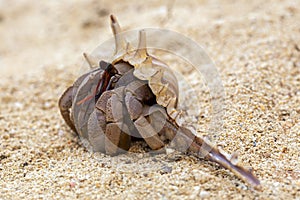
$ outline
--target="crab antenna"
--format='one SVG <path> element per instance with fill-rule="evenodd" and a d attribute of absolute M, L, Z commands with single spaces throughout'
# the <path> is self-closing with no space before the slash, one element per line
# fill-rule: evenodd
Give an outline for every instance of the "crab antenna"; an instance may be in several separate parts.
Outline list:
<path fill-rule="evenodd" d="M 135 56 L 140 57 L 147 57 L 147 53 L 146 40 L 146 34 L 145 30 L 140 30 L 139 33 L 139 41 L 137 49 Z"/>
<path fill-rule="evenodd" d="M 111 27 L 115 38 L 116 52 L 117 53 L 121 51 L 122 50 L 126 49 L 126 42 L 124 38 L 121 34 L 121 28 L 118 22 L 116 17 L 114 15 L 110 15 L 111 23 Z"/>
<path fill-rule="evenodd" d="M 95 67 L 96 66 L 98 65 L 95 63 L 98 63 L 94 61 L 92 57 L 90 57 L 87 53 L 83 53 L 83 55 L 88 64 L 91 69 Z"/>

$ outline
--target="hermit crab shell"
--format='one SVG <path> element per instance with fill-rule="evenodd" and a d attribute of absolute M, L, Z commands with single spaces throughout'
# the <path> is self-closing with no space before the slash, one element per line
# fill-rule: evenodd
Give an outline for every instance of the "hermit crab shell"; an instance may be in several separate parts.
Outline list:
<path fill-rule="evenodd" d="M 121 33 L 121 29 L 117 20 L 114 16 L 111 16 L 111 25 L 115 38 L 116 49 L 113 60 L 112 65 L 122 60 L 134 66 L 134 70 L 133 75 L 142 80 L 147 80 L 149 86 L 156 98 L 157 103 L 162 106 L 166 108 L 168 115 L 173 119 L 179 123 L 178 116 L 179 118 L 179 113 L 176 109 L 178 101 L 179 92 L 177 79 L 175 75 L 169 66 L 158 59 L 151 55 L 147 52 L 146 41 L 146 32 L 143 30 L 139 31 L 139 42 L 137 48 L 135 49 L 128 43 Z"/>

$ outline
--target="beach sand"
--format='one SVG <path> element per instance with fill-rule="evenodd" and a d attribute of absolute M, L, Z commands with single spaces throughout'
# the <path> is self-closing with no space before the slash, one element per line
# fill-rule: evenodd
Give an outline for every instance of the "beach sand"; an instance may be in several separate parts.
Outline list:
<path fill-rule="evenodd" d="M 138 1 L 78 1 L 74 4 L 72 0 L 56 1 L 0 1 L 0 188 L 0 199 L 181 199 L 300 199 L 300 49 L 300 1 L 294 1 L 207 1 L 149 1 L 145 3 Z M 240 162 L 252 168 L 261 182 L 260 190 L 254 189 L 228 171 L 211 162 L 178 152 L 156 155 L 150 155 L 146 153 L 148 149 L 144 143 L 140 142 L 135 143 L 128 154 L 112 157 L 102 154 L 88 152 L 72 134 L 60 115 L 57 104 L 60 96 L 66 88 L 72 84 L 81 71 L 83 61 L 82 52 L 91 52 L 100 44 L 113 36 L 109 27 L 109 17 L 111 13 L 115 14 L 125 30 L 153 27 L 170 29 L 183 34 L 200 44 L 214 63 L 219 72 L 225 89 L 226 111 L 223 121 L 223 130 L 215 142 L 222 145 L 224 150 L 230 153 L 238 152 Z M 208 113 L 201 111 L 199 122 L 202 128 L 200 132 L 204 134 Z M 141 154 L 133 152 L 145 152 Z"/>

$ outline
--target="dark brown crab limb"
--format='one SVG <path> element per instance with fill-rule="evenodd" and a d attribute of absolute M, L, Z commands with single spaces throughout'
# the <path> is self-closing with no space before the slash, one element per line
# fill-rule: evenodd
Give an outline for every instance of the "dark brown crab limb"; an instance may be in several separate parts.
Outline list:
<path fill-rule="evenodd" d="M 231 171 L 237 176 L 242 179 L 254 186 L 259 186 L 260 184 L 260 182 L 257 177 L 253 174 L 253 170 L 252 169 L 248 169 L 242 166 L 235 164 L 231 161 L 232 159 L 227 158 L 226 155 L 223 154 L 215 147 L 211 149 L 211 150 L 206 157 L 210 160 L 217 163 L 221 166 L 225 168 L 225 169 L 229 169 Z"/>
<path fill-rule="evenodd" d="M 253 173 L 252 169 L 248 169 L 235 163 L 237 160 L 236 154 L 233 154 L 230 158 L 226 155 L 221 152 L 218 148 L 214 146 L 209 142 L 205 141 L 204 139 L 193 134 L 189 129 L 181 127 L 174 126 L 174 123 L 168 122 L 167 127 L 168 130 L 174 134 L 167 134 L 172 137 L 167 139 L 174 141 L 174 146 L 176 146 L 178 150 L 183 150 L 187 149 L 188 151 L 196 154 L 197 156 L 204 157 L 213 162 L 217 163 L 224 168 L 229 170 L 233 172 L 236 176 L 254 186 L 260 185 L 260 182 Z M 174 137 L 178 137 L 175 140 Z"/>

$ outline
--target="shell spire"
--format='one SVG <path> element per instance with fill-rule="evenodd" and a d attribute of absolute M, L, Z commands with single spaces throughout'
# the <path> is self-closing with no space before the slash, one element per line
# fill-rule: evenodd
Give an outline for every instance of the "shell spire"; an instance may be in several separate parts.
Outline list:
<path fill-rule="evenodd" d="M 97 63 L 96 59 L 86 53 L 83 53 L 83 55 L 91 70 L 92 69 L 96 67 L 98 63 Z"/>
<path fill-rule="evenodd" d="M 121 33 L 122 31 L 117 19 L 114 15 L 110 15 L 111 27 L 112 31 L 114 35 L 115 41 L 115 55 L 121 55 L 125 53 L 127 48 L 127 42 L 123 35 Z"/>
<path fill-rule="evenodd" d="M 141 30 L 140 32 L 139 30 L 139 41 L 137 49 L 135 53 L 134 57 L 146 59 L 148 56 L 146 42 L 146 34 L 145 30 Z"/>

